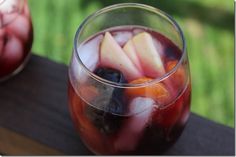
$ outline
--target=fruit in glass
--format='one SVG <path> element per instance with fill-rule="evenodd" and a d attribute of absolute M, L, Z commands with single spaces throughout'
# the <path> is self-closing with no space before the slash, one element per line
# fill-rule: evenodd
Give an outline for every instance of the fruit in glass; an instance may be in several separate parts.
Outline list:
<path fill-rule="evenodd" d="M 103 9 L 95 13 L 84 21 L 77 31 L 75 38 L 74 49 L 69 70 L 69 81 L 68 85 L 69 107 L 74 124 L 83 142 L 90 150 L 96 154 L 104 155 L 141 154 L 160 154 L 173 145 L 181 134 L 185 126 L 189 116 L 191 92 L 191 84 L 188 59 L 183 34 L 176 22 L 169 16 L 165 13 L 161 11 L 146 5 L 125 3 L 112 6 Z M 108 21 L 116 17 L 121 20 Z M 136 14 L 144 16 L 137 19 Z M 153 19 L 157 20 L 153 23 Z"/>
<path fill-rule="evenodd" d="M 31 18 L 27 0 L 0 0 L 0 82 L 7 79 L 22 70 L 30 56 L 30 52 L 33 40 L 33 30 Z"/>

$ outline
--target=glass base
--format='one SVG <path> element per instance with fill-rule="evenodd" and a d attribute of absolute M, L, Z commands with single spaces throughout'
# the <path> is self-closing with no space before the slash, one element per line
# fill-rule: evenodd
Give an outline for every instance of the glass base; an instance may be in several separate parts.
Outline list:
<path fill-rule="evenodd" d="M 0 77 L 0 82 L 6 81 L 7 80 L 14 76 L 23 70 L 23 69 L 29 60 L 31 56 L 31 53 L 29 53 L 25 58 L 21 65 L 11 73 L 1 78 Z"/>

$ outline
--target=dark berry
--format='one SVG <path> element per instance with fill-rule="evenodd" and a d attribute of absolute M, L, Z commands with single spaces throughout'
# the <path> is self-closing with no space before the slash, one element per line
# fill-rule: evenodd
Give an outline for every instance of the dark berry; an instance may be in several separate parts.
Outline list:
<path fill-rule="evenodd" d="M 121 126 L 121 124 L 123 120 L 122 116 L 118 116 L 118 115 L 122 115 L 126 112 L 126 108 L 127 106 L 124 100 L 123 93 L 123 89 L 110 86 L 93 80 L 93 81 L 89 82 L 99 90 L 100 96 L 96 98 L 90 103 L 94 105 L 94 107 L 88 106 L 87 111 L 87 115 L 97 128 L 102 132 L 107 134 L 111 134 L 117 131 Z M 122 73 L 119 71 L 111 68 L 107 68 L 101 67 L 95 70 L 94 73 L 99 76 L 107 80 L 112 81 L 118 83 L 125 83 L 127 82 L 124 77 Z"/>
<path fill-rule="evenodd" d="M 123 99 L 123 88 L 118 88 L 107 85 L 101 83 L 100 85 L 99 83 L 99 87 L 97 87 L 100 91 L 101 94 L 105 96 L 113 96 L 109 99 L 111 100 L 105 104 L 103 102 L 103 105 L 107 107 L 107 110 L 105 111 L 118 114 L 122 114 L 124 111 L 125 105 Z M 127 83 L 127 82 L 123 74 L 118 70 L 110 68 L 100 67 L 93 72 L 97 75 L 107 80 L 112 81 L 118 83 Z"/>
<path fill-rule="evenodd" d="M 120 83 L 124 83 L 128 82 L 126 81 L 124 76 L 120 71 L 115 69 L 109 68 L 99 67 L 101 68 L 98 68 L 93 72 L 97 75 L 102 78 L 113 82 Z"/>
<path fill-rule="evenodd" d="M 125 112 L 125 108 L 123 104 L 119 104 L 121 103 L 120 100 L 117 99 L 112 97 L 110 100 L 104 96 L 105 97 L 99 97 L 95 100 L 94 100 L 93 104 L 96 105 L 96 108 L 91 106 L 88 106 L 86 112 L 87 117 L 92 121 L 92 122 L 102 133 L 109 134 L 116 133 L 114 132 L 118 131 L 122 124 L 123 119 L 121 115 L 120 117 L 119 114 L 121 114 Z"/>
<path fill-rule="evenodd" d="M 98 68 L 93 72 L 97 75 L 107 80 L 118 83 L 127 83 L 127 82 L 123 74 L 118 70 L 110 68 L 100 67 Z M 122 88 L 118 88 L 112 87 L 112 92 L 113 97 L 118 98 L 116 99 L 122 100 L 123 98 L 123 90 Z M 109 89 L 108 85 L 103 85 L 103 87 L 99 87 L 106 90 L 108 87 Z M 109 91 L 110 93 L 111 91 L 111 90 Z"/>
<path fill-rule="evenodd" d="M 170 45 L 165 48 L 165 53 L 169 59 L 175 59 L 179 60 L 181 56 L 180 52 L 179 54 L 178 52 L 177 54 L 176 47 Z"/>

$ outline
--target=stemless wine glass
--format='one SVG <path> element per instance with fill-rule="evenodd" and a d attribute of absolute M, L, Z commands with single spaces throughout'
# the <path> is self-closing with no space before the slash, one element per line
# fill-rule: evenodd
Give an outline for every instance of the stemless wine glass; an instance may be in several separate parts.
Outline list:
<path fill-rule="evenodd" d="M 86 18 L 77 30 L 74 41 L 74 49 L 69 70 L 69 81 L 68 86 L 69 106 L 73 121 L 78 132 L 83 142 L 93 153 L 105 155 L 130 154 L 158 154 L 162 153 L 174 143 L 180 135 L 188 119 L 190 110 L 191 85 L 188 59 L 186 50 L 186 46 L 183 34 L 177 23 L 167 14 L 160 10 L 147 5 L 132 3 L 126 3 L 122 4 L 118 4 L 104 8 L 98 11 Z M 131 69 L 128 73 L 124 67 L 132 69 L 130 61 L 123 53 L 127 43 L 131 39 L 136 47 L 136 53 L 141 63 L 143 76 L 138 77 Z M 156 67 L 148 64 L 152 62 L 154 66 L 158 61 L 163 72 L 155 78 L 154 71 Z M 161 57 L 154 60 L 158 55 L 150 56 L 149 50 L 154 51 L 152 46 L 153 44 Z M 114 67 L 121 67 L 121 69 L 114 69 Z M 118 46 L 114 43 L 118 42 Z M 102 67 L 106 62 L 105 67 Z"/>
<path fill-rule="evenodd" d="M 31 19 L 30 12 L 28 6 L 27 0 L 0 0 L 0 81 L 5 80 L 22 70 L 26 63 L 30 55 L 30 52 L 33 40 L 33 32 Z"/>

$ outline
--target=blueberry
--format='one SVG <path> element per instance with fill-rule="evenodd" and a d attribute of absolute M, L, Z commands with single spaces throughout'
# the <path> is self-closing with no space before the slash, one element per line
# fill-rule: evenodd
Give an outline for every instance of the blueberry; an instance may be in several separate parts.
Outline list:
<path fill-rule="evenodd" d="M 179 53 L 178 48 L 176 46 L 168 45 L 165 49 L 165 53 L 169 59 L 175 59 L 179 60 L 181 56 L 181 53 Z"/>
<path fill-rule="evenodd" d="M 121 103 L 120 100 L 117 99 L 113 97 L 109 100 L 104 96 L 105 97 L 99 97 L 93 102 L 92 102 L 96 107 L 97 108 L 88 105 L 87 109 L 86 110 L 86 114 L 87 116 L 92 122 L 101 132 L 110 135 L 108 134 L 112 134 L 118 131 L 121 127 L 123 121 L 123 117 L 118 114 L 120 114 L 124 113 L 126 108 L 125 108 L 123 104 L 119 104 Z"/>
<path fill-rule="evenodd" d="M 100 94 L 102 95 L 96 98 L 95 98 L 93 102 L 90 103 L 94 105 L 94 107 L 88 106 L 86 113 L 88 117 L 100 131 L 107 134 L 111 134 L 117 131 L 121 126 L 123 120 L 122 116 L 118 115 L 123 115 L 126 111 L 126 106 L 127 106 L 124 100 L 123 93 L 123 89 L 114 87 L 104 84 L 93 81 L 90 82 L 98 89 Z M 118 83 L 125 83 L 127 82 L 123 74 L 118 70 L 110 68 L 99 67 L 93 72 L 97 75 L 107 80 L 112 81 Z"/>
<path fill-rule="evenodd" d="M 127 83 L 127 82 L 123 74 L 118 70 L 110 68 L 100 67 L 98 68 L 93 72 L 97 75 L 107 80 L 118 83 Z M 121 88 L 112 88 L 114 89 L 113 92 L 113 96 L 119 99 L 122 99 L 123 91 L 123 89 Z M 107 86 L 106 84 L 105 86 Z"/>
<path fill-rule="evenodd" d="M 115 69 L 109 68 L 99 67 L 101 68 L 98 68 L 93 72 L 97 75 L 103 78 L 104 79 L 114 82 L 119 83 L 125 83 L 127 82 L 124 76 L 120 71 Z"/>

